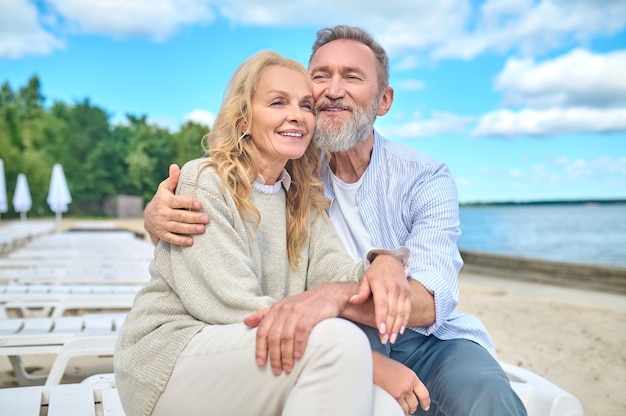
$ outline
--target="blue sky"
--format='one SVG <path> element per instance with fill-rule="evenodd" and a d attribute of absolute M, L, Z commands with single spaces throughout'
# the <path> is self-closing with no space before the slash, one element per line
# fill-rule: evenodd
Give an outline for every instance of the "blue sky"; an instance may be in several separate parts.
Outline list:
<path fill-rule="evenodd" d="M 232 72 L 246 58 L 261 49 L 272 49 L 306 64 L 317 29 L 338 24 L 359 25 L 372 33 L 389 52 L 395 100 L 390 113 L 378 119 L 375 126 L 390 139 L 407 144 L 448 164 L 457 180 L 460 202 L 524 201 L 586 199 L 626 199 L 626 0 L 498 0 L 490 1 L 440 0 L 436 1 L 304 0 L 283 1 L 215 0 L 0 0 L 0 82 L 8 81 L 14 90 L 24 85 L 33 74 L 39 75 L 47 106 L 58 100 L 69 103 L 86 99 L 110 113 L 112 123 L 121 123 L 127 114 L 146 115 L 150 121 L 175 131 L 187 118 L 210 125 Z"/>

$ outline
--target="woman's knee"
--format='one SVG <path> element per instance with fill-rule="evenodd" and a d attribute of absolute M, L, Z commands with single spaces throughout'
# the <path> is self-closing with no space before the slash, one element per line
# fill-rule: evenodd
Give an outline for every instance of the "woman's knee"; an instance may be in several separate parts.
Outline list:
<path fill-rule="evenodd" d="M 322 321 L 315 326 L 310 335 L 308 348 L 320 348 L 324 350 L 330 350 L 336 353 L 346 354 L 354 357 L 358 359 L 366 358 L 371 359 L 371 349 L 369 341 L 367 337 L 360 328 L 350 321 L 340 318 L 330 318 Z"/>

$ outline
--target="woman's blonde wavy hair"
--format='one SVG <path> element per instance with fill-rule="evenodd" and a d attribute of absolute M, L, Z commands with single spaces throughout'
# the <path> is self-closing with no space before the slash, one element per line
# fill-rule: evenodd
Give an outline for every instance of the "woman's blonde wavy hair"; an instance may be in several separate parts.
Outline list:
<path fill-rule="evenodd" d="M 236 203 L 240 215 L 258 225 L 261 215 L 257 208 L 249 201 L 252 185 L 260 173 L 251 148 L 250 127 L 254 121 L 252 117 L 252 101 L 261 77 L 266 69 L 272 66 L 284 67 L 300 73 L 309 81 L 310 76 L 302 64 L 271 51 L 262 51 L 245 60 L 235 72 L 226 90 L 221 107 L 216 117 L 211 131 L 203 139 L 204 155 L 212 157 L 208 164 L 214 167 Z M 299 251 L 309 238 L 308 222 L 310 208 L 322 212 L 329 204 L 323 193 L 323 184 L 320 178 L 321 163 L 320 150 L 310 145 L 302 157 L 296 160 L 289 160 L 285 167 L 292 179 L 291 185 L 286 194 L 287 202 L 286 210 L 287 222 L 287 247 L 290 264 L 295 268 L 299 265 Z"/>

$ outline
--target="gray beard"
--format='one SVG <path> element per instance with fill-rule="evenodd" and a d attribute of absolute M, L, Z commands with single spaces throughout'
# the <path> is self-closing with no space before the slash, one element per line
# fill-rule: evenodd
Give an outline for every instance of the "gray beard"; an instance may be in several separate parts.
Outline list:
<path fill-rule="evenodd" d="M 317 147 L 332 153 L 346 151 L 361 143 L 372 132 L 377 110 L 377 100 L 369 109 L 357 108 L 343 104 L 340 106 L 352 109 L 353 114 L 346 122 L 331 117 L 327 118 L 318 117 L 316 123 L 316 127 L 312 142 Z M 318 106 L 325 105 L 330 101 L 326 99 L 321 102 L 317 103 Z"/>

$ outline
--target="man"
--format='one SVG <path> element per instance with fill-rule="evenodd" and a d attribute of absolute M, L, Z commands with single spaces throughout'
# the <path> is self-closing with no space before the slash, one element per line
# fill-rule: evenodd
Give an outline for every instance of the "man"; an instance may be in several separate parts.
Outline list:
<path fill-rule="evenodd" d="M 369 34 L 358 28 L 339 26 L 319 31 L 309 63 L 318 118 L 315 141 L 317 146 L 331 152 L 328 169 L 324 171 L 325 194 L 331 201 L 329 215 L 350 253 L 358 260 L 372 247 L 391 249 L 408 246 L 411 259 L 408 271 L 411 299 L 408 329 L 390 333 L 374 311 L 380 301 L 375 298 L 363 303 L 351 304 L 342 311 L 342 316 L 362 324 L 374 348 L 413 370 L 429 389 L 431 402 L 430 414 L 459 415 L 521 415 L 527 413 L 495 358 L 495 348 L 485 328 L 477 318 L 455 312 L 459 300 L 458 275 L 462 262 L 456 243 L 459 236 L 458 203 L 455 184 L 446 166 L 411 149 L 386 140 L 373 127 L 376 116 L 384 116 L 393 103 L 393 89 L 388 86 L 389 70 L 386 52 Z M 194 206 L 191 200 L 178 200 L 170 195 L 177 182 L 177 172 L 174 168 L 169 181 L 164 183 L 146 209 L 145 225 L 154 242 L 160 238 L 175 244 L 192 245 L 191 237 L 178 235 L 202 232 L 209 219 L 198 214 L 173 209 Z M 252 326 L 262 323 L 261 314 L 245 322 Z"/>

